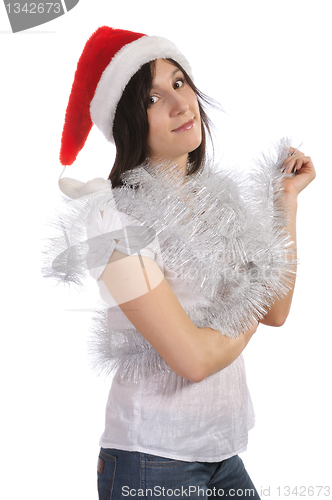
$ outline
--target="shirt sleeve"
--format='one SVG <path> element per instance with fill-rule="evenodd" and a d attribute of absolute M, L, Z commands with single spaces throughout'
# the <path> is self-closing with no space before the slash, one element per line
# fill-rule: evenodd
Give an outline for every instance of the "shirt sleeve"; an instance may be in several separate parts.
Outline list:
<path fill-rule="evenodd" d="M 90 274 L 94 279 L 98 280 L 106 267 L 112 254 L 115 249 L 127 255 L 142 255 L 158 261 L 160 267 L 160 254 L 159 247 L 155 232 L 152 228 L 148 228 L 144 226 L 137 220 L 123 213 L 113 209 L 111 210 L 106 210 L 102 213 L 99 211 L 95 212 L 90 218 L 87 230 L 88 242 L 87 266 Z"/>

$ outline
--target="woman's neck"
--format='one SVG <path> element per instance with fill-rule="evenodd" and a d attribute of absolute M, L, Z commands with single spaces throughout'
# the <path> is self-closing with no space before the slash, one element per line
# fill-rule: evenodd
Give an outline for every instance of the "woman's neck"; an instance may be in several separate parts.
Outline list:
<path fill-rule="evenodd" d="M 171 174 L 175 169 L 178 175 L 182 171 L 184 177 L 187 172 L 188 154 L 187 154 L 179 158 L 173 158 L 171 159 L 159 157 L 148 157 L 147 160 L 151 168 L 157 170 L 155 171 L 161 170 L 165 171 L 165 167 L 169 165 Z"/>

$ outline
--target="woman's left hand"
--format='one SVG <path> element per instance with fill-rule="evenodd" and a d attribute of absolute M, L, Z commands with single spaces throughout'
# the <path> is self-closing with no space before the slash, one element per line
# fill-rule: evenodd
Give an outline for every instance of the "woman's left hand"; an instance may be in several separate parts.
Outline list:
<path fill-rule="evenodd" d="M 290 148 L 289 150 L 291 154 L 285 161 L 283 167 L 285 173 L 289 174 L 295 169 L 296 175 L 291 178 L 286 178 L 284 181 L 284 189 L 285 193 L 290 194 L 296 196 L 306 187 L 313 181 L 316 175 L 315 169 L 312 161 L 310 157 L 306 156 L 302 152 L 298 151 L 294 148 Z"/>

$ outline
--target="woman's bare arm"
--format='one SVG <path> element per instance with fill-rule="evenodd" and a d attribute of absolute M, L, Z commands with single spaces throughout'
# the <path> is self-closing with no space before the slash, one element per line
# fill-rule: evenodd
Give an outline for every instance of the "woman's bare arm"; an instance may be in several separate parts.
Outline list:
<path fill-rule="evenodd" d="M 316 174 L 313 163 L 310 157 L 307 157 L 301 152 L 291 148 L 289 152 L 294 153 L 287 158 L 284 164 L 285 173 L 289 173 L 295 168 L 297 173 L 294 177 L 285 179 L 284 186 L 283 202 L 285 208 L 288 212 L 289 216 L 289 223 L 286 229 L 290 234 L 293 241 L 293 246 L 296 251 L 296 220 L 298 200 L 299 193 L 309 185 L 314 179 Z M 288 294 L 281 299 L 277 299 L 264 318 L 260 322 L 269 326 L 279 326 L 283 325 L 287 318 L 289 313 L 294 292 L 295 280 Z"/>
<path fill-rule="evenodd" d="M 231 364 L 242 352 L 257 328 L 257 324 L 245 333 L 240 335 L 236 338 L 230 338 L 210 328 L 199 328 L 194 325 L 185 312 L 163 275 L 157 264 L 151 259 L 146 257 L 126 256 L 115 250 L 101 277 L 111 294 L 125 314 L 135 327 L 157 351 L 175 373 L 194 382 L 198 382 Z"/>
<path fill-rule="evenodd" d="M 290 309 L 294 292 L 295 282 L 295 275 L 294 280 L 288 293 L 282 299 L 277 299 L 271 307 L 268 312 L 260 322 L 265 325 L 279 327 L 284 324 L 288 316 Z M 296 225 L 297 203 L 297 197 L 288 196 L 285 193 L 284 198 L 284 204 L 288 211 L 289 219 L 289 223 L 286 229 L 289 233 L 292 239 L 292 246 L 294 250 L 294 258 L 296 258 Z"/>

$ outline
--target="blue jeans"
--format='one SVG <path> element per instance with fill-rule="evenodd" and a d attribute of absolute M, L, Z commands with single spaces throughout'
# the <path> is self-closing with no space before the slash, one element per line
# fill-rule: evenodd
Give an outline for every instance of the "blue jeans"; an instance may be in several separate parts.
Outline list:
<path fill-rule="evenodd" d="M 98 463 L 98 486 L 99 500 L 152 499 L 182 500 L 190 498 L 192 500 L 207 500 L 211 498 L 252 499 L 259 500 L 259 496 L 239 456 L 234 456 L 221 462 L 212 463 L 202 462 L 189 462 L 174 460 L 143 453 L 101 448 Z"/>

